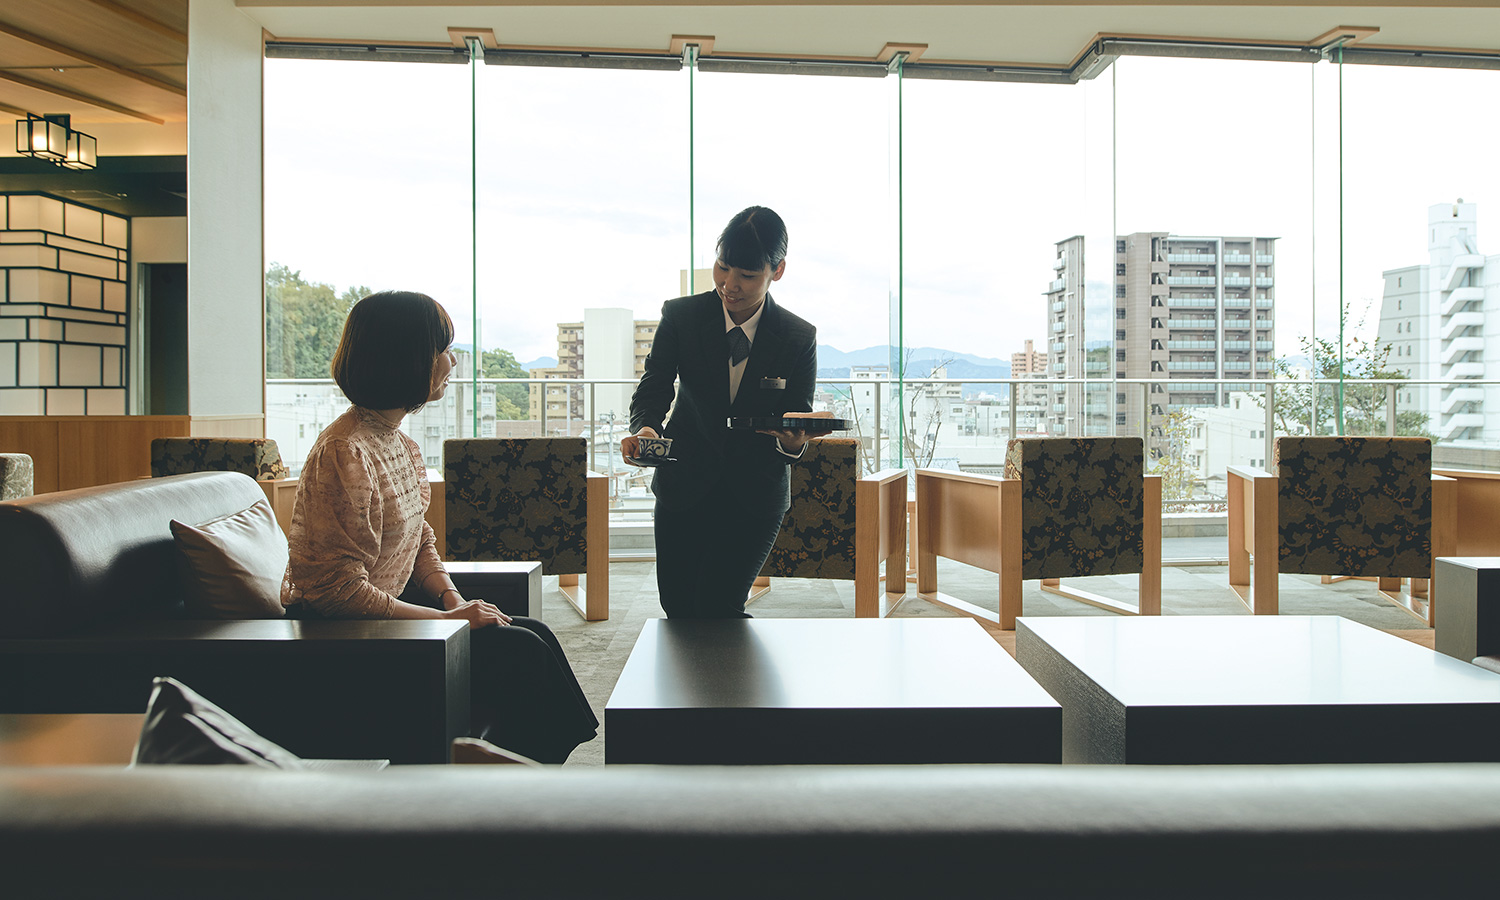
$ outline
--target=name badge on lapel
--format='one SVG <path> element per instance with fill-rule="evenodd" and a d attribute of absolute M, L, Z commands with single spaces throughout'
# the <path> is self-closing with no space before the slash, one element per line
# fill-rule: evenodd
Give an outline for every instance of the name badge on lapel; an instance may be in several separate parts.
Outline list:
<path fill-rule="evenodd" d="M 787 383 L 785 378 L 765 377 L 760 380 L 760 387 L 764 390 L 785 390 Z"/>

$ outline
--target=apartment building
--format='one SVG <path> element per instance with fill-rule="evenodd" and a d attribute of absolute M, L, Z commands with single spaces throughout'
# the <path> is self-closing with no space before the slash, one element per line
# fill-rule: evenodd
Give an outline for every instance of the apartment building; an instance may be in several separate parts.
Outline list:
<path fill-rule="evenodd" d="M 638 320 L 627 308 L 585 309 L 584 320 L 557 324 L 558 364 L 554 367 L 531 369 L 530 377 L 560 381 L 573 380 L 597 380 L 636 381 L 641 377 L 660 320 Z M 582 386 L 532 384 L 529 393 L 531 418 L 540 421 L 544 401 L 548 420 L 587 420 L 612 413 L 620 420 L 628 420 L 629 400 L 634 386 L 630 384 L 598 385 L 591 390 Z"/>
<path fill-rule="evenodd" d="M 1060 378 L 1160 379 L 1148 385 L 1114 385 L 1111 409 L 1115 433 L 1148 435 L 1148 451 L 1159 451 L 1152 440 L 1161 436 L 1164 416 L 1177 409 L 1224 405 L 1232 391 L 1251 390 L 1252 378 L 1269 376 L 1274 368 L 1275 237 L 1179 236 L 1164 232 L 1139 232 L 1115 237 L 1114 261 L 1113 336 L 1085 335 L 1083 236 L 1074 236 L 1056 244 L 1055 277 L 1048 288 L 1050 376 Z M 1087 405 L 1079 385 L 1054 385 L 1050 432 L 1057 434 L 1082 434 L 1078 423 L 1098 412 L 1098 392 L 1091 389 Z M 1217 385 L 1214 380 L 1245 378 Z"/>
<path fill-rule="evenodd" d="M 1495 330 L 1500 326 L 1500 255 L 1485 256 L 1478 247 L 1477 204 L 1458 201 L 1428 207 L 1427 226 L 1429 260 L 1426 264 L 1385 271 L 1378 339 L 1393 349 L 1387 364 L 1413 380 L 1442 379 L 1444 384 L 1406 385 L 1397 390 L 1398 409 L 1419 411 L 1429 416 L 1429 427 L 1440 440 L 1457 444 L 1484 441 L 1487 414 L 1500 410 L 1500 396 L 1495 385 L 1465 384 L 1486 379 L 1486 372 L 1500 372 L 1500 344 Z"/>

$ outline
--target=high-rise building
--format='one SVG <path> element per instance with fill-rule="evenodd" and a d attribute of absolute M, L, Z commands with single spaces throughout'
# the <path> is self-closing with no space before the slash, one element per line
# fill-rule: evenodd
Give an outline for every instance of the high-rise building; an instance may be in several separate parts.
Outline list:
<path fill-rule="evenodd" d="M 1045 352 L 1034 350 L 1034 341 L 1029 339 L 1024 342 L 1024 351 L 1011 354 L 1011 377 L 1017 379 L 1034 379 L 1039 383 L 1017 385 L 1016 400 L 1017 405 L 1031 410 L 1045 407 L 1048 402 L 1048 388 L 1041 380 L 1047 378 L 1047 356 Z"/>
<path fill-rule="evenodd" d="M 1500 373 L 1500 342 L 1485 339 L 1487 326 L 1500 325 L 1500 255 L 1484 256 L 1477 247 L 1477 204 L 1458 201 L 1428 207 L 1429 263 L 1384 272 L 1384 287 L 1378 339 L 1394 349 L 1386 364 L 1413 380 L 1442 379 L 1447 383 L 1403 386 L 1397 390 L 1398 410 L 1417 410 L 1429 416 L 1429 427 L 1440 440 L 1454 443 L 1483 440 L 1486 411 L 1500 410 L 1500 396 L 1493 385 L 1466 385 L 1464 381 L 1485 379 L 1487 371 Z"/>
<path fill-rule="evenodd" d="M 585 379 L 600 380 L 638 380 L 643 373 L 645 359 L 650 351 L 659 320 L 637 320 L 627 309 L 585 309 L 583 321 L 558 323 L 558 363 L 556 367 L 531 369 L 531 377 L 561 381 Z M 532 384 L 529 391 L 531 418 L 540 421 L 544 395 L 548 420 L 587 420 L 612 413 L 621 421 L 627 420 L 632 385 L 597 385 L 591 392 L 582 386 Z M 590 409 L 590 402 L 597 404 L 597 409 Z"/>
<path fill-rule="evenodd" d="M 1050 376 L 1062 378 L 1158 379 L 1149 384 L 1114 385 L 1112 408 L 1115 433 L 1148 433 L 1148 451 L 1157 451 L 1152 439 L 1161 437 L 1165 417 L 1176 409 L 1223 405 L 1231 392 L 1252 390 L 1253 379 L 1269 377 L 1274 367 L 1275 237 L 1178 236 L 1163 232 L 1139 232 L 1116 237 L 1112 336 L 1084 335 L 1083 237 L 1075 236 L 1057 244 L 1056 277 L 1048 287 Z M 1091 412 L 1078 385 L 1054 385 L 1051 433 L 1082 434 L 1076 423 Z M 1214 380 L 1245 378 L 1217 385 Z"/>

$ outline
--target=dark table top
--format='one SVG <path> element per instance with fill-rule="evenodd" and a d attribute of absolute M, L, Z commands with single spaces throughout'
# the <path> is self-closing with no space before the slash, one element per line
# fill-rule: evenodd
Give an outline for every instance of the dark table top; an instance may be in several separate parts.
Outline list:
<path fill-rule="evenodd" d="M 1057 707 L 1056 703 L 973 619 L 756 619 L 721 621 L 648 619 L 607 705 L 611 709 L 770 708 L 778 709 L 891 708 Z"/>
<path fill-rule="evenodd" d="M 1024 654 L 1025 630 L 1046 643 L 1117 700 L 1128 706 L 1194 706 L 1360 704 L 1500 703 L 1500 676 L 1389 634 L 1338 616 L 1164 616 L 1160 617 L 1023 617 L 1018 620 L 1018 653 Z"/>

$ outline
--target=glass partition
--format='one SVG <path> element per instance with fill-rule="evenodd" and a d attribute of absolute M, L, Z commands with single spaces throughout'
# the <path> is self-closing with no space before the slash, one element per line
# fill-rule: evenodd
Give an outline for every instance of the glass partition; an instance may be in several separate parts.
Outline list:
<path fill-rule="evenodd" d="M 1343 64 L 1336 47 L 1319 64 L 1125 56 L 1078 85 L 932 80 L 897 65 L 869 77 L 519 66 L 268 60 L 266 66 L 267 429 L 295 470 L 315 436 L 345 406 L 326 370 L 348 304 L 367 290 L 408 287 L 434 294 L 454 315 L 462 361 L 451 397 L 407 422 L 433 468 L 448 436 L 571 434 L 590 438 L 595 469 L 612 474 L 614 508 L 642 518 L 650 508 L 646 474 L 624 466 L 613 451 L 628 424 L 628 401 L 665 299 L 710 288 L 715 238 L 732 214 L 755 203 L 781 212 L 791 235 L 787 270 L 773 296 L 820 329 L 819 408 L 855 420 L 868 471 L 899 464 L 998 474 L 1011 435 L 1141 435 L 1167 486 L 1167 514 L 1221 515 L 1227 466 L 1269 467 L 1278 433 L 1432 435 L 1440 465 L 1477 465 L 1498 440 L 1484 315 L 1496 282 L 1479 231 L 1481 210 L 1500 203 L 1500 175 L 1488 157 L 1496 124 L 1482 113 L 1500 82 L 1493 71 Z M 410 109 L 435 127 L 414 130 Z"/>
<path fill-rule="evenodd" d="M 872 77 L 749 74 L 699 71 L 695 77 L 693 168 L 694 266 L 701 280 L 696 287 L 707 289 L 718 236 L 731 217 L 751 204 L 771 207 L 785 220 L 789 238 L 785 276 L 770 289 L 776 302 L 817 326 L 820 377 L 855 380 L 820 385 L 814 406 L 856 421 L 870 467 L 879 456 L 888 464 L 892 454 L 887 441 L 877 446 L 877 415 L 889 417 L 888 367 L 891 216 L 888 193 L 889 84 Z"/>
<path fill-rule="evenodd" d="M 536 378 L 534 383 L 481 383 L 481 436 L 575 435 L 589 438 L 593 469 L 611 476 L 611 497 L 617 509 L 630 497 L 649 507 L 649 472 L 625 465 L 616 450 L 629 425 L 629 399 L 655 332 L 663 301 L 688 292 L 682 264 L 688 240 L 688 128 L 684 79 L 677 72 L 555 67 L 483 66 L 479 83 L 478 236 L 479 251 L 477 306 L 485 378 Z"/>
<path fill-rule="evenodd" d="M 908 378 L 949 380 L 917 383 L 906 387 L 910 462 L 916 465 L 1000 474 L 1011 429 L 1012 388 L 1004 379 L 1112 377 L 1111 369 L 1088 369 L 1089 315 L 1100 298 L 1086 295 L 1095 269 L 1085 266 L 1085 254 L 1093 251 L 1083 236 L 1109 217 L 1110 187 L 1092 178 L 1089 150 L 1096 142 L 1108 147 L 1109 119 L 1090 115 L 1085 86 L 908 79 L 904 86 L 904 186 L 902 267 L 905 274 L 905 373 Z M 1044 381 L 1033 380 L 1015 389 L 1015 435 L 1079 432 L 1081 408 L 1069 411 L 1065 394 L 1055 396 Z"/>
<path fill-rule="evenodd" d="M 459 343 L 469 343 L 470 231 L 469 82 L 464 66 L 408 63 L 266 60 L 264 96 L 264 224 L 266 263 L 266 436 L 275 439 L 295 475 L 317 435 L 348 405 L 331 380 L 329 366 L 352 302 L 373 290 L 398 289 L 422 291 L 440 300 L 455 320 Z M 408 421 L 407 429 L 421 444 L 429 467 L 441 456 L 441 435 L 427 436 L 429 425 Z M 413 110 L 434 128 L 415 128 Z M 457 419 L 450 394 L 446 418 Z"/>
<path fill-rule="evenodd" d="M 1347 321 L 1345 330 L 1350 378 L 1412 379 L 1396 391 L 1395 434 L 1429 435 L 1435 440 L 1434 459 L 1440 465 L 1471 465 L 1500 442 L 1500 394 L 1484 378 L 1500 357 L 1486 336 L 1486 314 L 1498 297 L 1492 244 L 1480 227 L 1500 210 L 1500 176 L 1492 150 L 1500 136 L 1500 123 L 1484 112 L 1500 94 L 1500 71 L 1344 65 L 1343 70 L 1343 225 Z M 1385 385 L 1346 386 L 1345 409 L 1349 434 L 1385 426 L 1388 391 Z"/>

